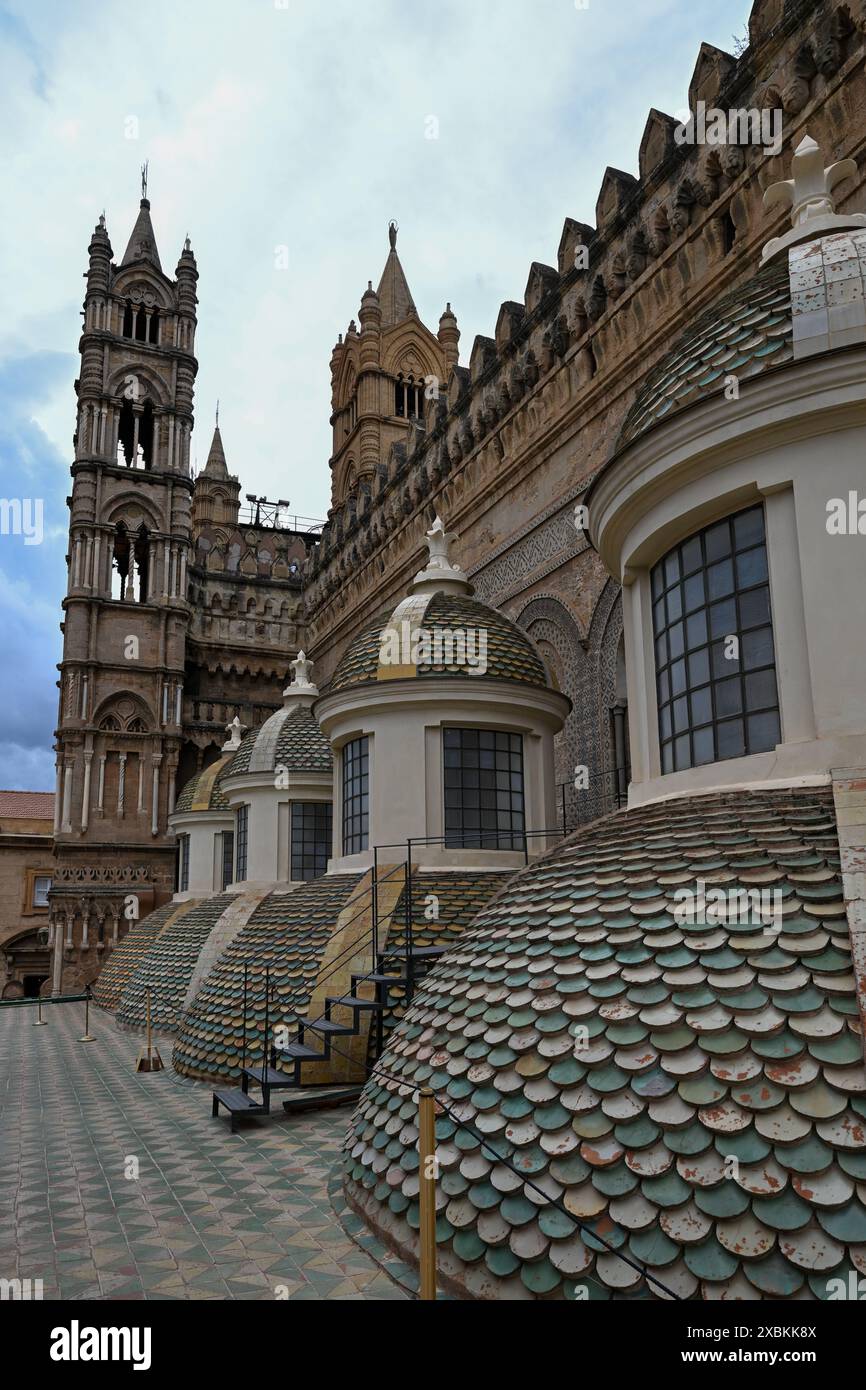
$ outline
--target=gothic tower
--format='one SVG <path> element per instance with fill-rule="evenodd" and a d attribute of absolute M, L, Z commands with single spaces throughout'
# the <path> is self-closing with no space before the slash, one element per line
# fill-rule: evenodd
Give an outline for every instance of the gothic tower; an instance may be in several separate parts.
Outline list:
<path fill-rule="evenodd" d="M 376 291 L 370 281 L 360 303 L 360 334 L 353 318 L 344 337 L 341 333 L 331 356 L 333 450 L 330 464 L 332 472 L 332 510 L 348 502 L 353 508 L 372 489 L 377 469 L 384 467 L 392 443 L 406 443 L 423 418 L 427 401 L 446 388 L 450 369 L 457 362 L 459 333 L 455 316 L 448 305 L 435 335 L 422 323 L 418 315 L 396 247 L 397 227 L 393 221 L 389 227 L 389 254 Z"/>
<path fill-rule="evenodd" d="M 176 768 L 181 739 L 182 693 L 189 614 L 186 579 L 191 533 L 190 437 L 193 427 L 197 268 L 187 238 L 173 280 L 162 270 L 146 195 L 121 262 L 115 265 L 103 215 L 90 240 L 80 352 L 68 563 L 58 726 L 54 877 L 51 898 L 54 991 L 72 989 L 95 977 L 112 945 L 134 920 L 168 898 L 173 890 L 174 850 L 166 822 L 173 809 Z"/>

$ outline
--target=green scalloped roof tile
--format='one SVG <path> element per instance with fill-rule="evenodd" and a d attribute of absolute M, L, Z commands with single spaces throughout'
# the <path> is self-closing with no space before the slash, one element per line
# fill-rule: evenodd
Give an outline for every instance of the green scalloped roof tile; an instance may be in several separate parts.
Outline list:
<path fill-rule="evenodd" d="M 852 1289 L 859 1290 L 861 1277 L 847 1258 L 831 1270 L 811 1272 L 807 1276 L 810 1289 L 815 1298 L 821 1301 L 838 1301 L 841 1297 L 847 1300 Z"/>
<path fill-rule="evenodd" d="M 741 1031 L 735 1028 L 716 1034 L 702 1034 L 698 1039 L 698 1045 L 711 1056 L 728 1056 L 741 1051 L 749 1044 L 749 1038 Z"/>
<path fill-rule="evenodd" d="M 796 1037 L 785 1028 L 776 1033 L 761 1037 L 754 1037 L 751 1041 L 751 1046 L 756 1055 L 764 1059 L 781 1060 L 800 1056 L 806 1049 L 806 1044 L 804 1040 Z"/>
<path fill-rule="evenodd" d="M 790 1231 L 800 1229 L 808 1223 L 812 1216 L 813 1209 L 811 1205 L 799 1197 L 791 1188 L 787 1188 L 783 1193 L 770 1197 L 753 1196 L 752 1203 L 753 1212 L 760 1222 L 776 1231 Z"/>
<path fill-rule="evenodd" d="M 679 1155 L 686 1156 L 692 1156 L 705 1151 L 712 1141 L 713 1136 L 700 1122 L 696 1121 L 682 1130 L 669 1130 L 665 1135 L 665 1143 L 669 1150 Z"/>
<path fill-rule="evenodd" d="M 692 1195 L 692 1189 L 680 1176 L 674 1167 L 662 1175 L 644 1178 L 640 1184 L 642 1193 L 648 1200 L 661 1207 L 674 1207 L 680 1205 Z"/>
<path fill-rule="evenodd" d="M 714 1145 L 718 1153 L 724 1158 L 734 1156 L 739 1162 L 747 1165 L 761 1162 L 771 1152 L 771 1145 L 751 1127 L 736 1134 L 720 1134 L 714 1137 Z"/>
<path fill-rule="evenodd" d="M 710 1236 L 707 1240 L 697 1245 L 685 1248 L 684 1259 L 688 1268 L 697 1278 L 713 1282 L 720 1282 L 731 1278 L 739 1267 L 739 1260 L 722 1246 L 714 1236 Z"/>
<path fill-rule="evenodd" d="M 622 1161 L 607 1168 L 597 1168 L 593 1170 L 591 1180 L 594 1187 L 603 1194 L 609 1197 L 621 1197 L 626 1195 L 637 1187 L 639 1179 Z"/>
<path fill-rule="evenodd" d="M 632 1076 L 631 1089 L 639 1096 L 646 1098 L 661 1098 L 670 1093 L 677 1085 L 676 1079 L 658 1068 Z"/>
<path fill-rule="evenodd" d="M 770 1296 L 782 1298 L 791 1297 L 802 1288 L 805 1276 L 803 1272 L 786 1260 L 779 1251 L 775 1250 L 762 1259 L 744 1262 L 744 1272 L 748 1280 L 757 1290 Z"/>
<path fill-rule="evenodd" d="M 647 1147 L 655 1142 L 661 1133 L 661 1128 L 651 1120 L 647 1114 L 643 1113 L 632 1120 L 615 1125 L 614 1132 L 616 1139 L 628 1149 L 639 1149 Z"/>
<path fill-rule="evenodd" d="M 658 1225 L 631 1234 L 628 1244 L 629 1253 L 639 1262 L 650 1266 L 654 1269 L 662 1268 L 671 1263 L 680 1255 L 681 1249 Z"/>
<path fill-rule="evenodd" d="M 861 1182 L 866 1180 L 866 1150 L 859 1152 L 847 1152 L 839 1151 L 836 1156 L 838 1164 L 847 1175 Z"/>
<path fill-rule="evenodd" d="M 860 1201 L 854 1198 L 845 1206 L 834 1210 L 817 1209 L 818 1222 L 827 1233 L 844 1244 L 857 1245 L 866 1243 L 866 1211 Z"/>
<path fill-rule="evenodd" d="M 739 1186 L 731 1177 L 712 1188 L 696 1187 L 693 1191 L 694 1200 L 700 1211 L 717 1219 L 728 1219 L 742 1214 L 749 1208 L 751 1201 L 751 1194 Z"/>
<path fill-rule="evenodd" d="M 701 1076 L 684 1079 L 678 1083 L 678 1093 L 686 1103 L 702 1107 L 712 1105 L 726 1097 L 728 1093 L 728 1087 L 717 1080 L 708 1072 L 704 1072 Z"/>

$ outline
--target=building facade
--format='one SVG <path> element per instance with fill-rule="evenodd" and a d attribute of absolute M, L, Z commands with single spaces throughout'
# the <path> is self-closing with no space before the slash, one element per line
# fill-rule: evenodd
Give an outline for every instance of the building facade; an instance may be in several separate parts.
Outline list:
<path fill-rule="evenodd" d="M 502 611 L 530 636 L 571 709 L 554 748 L 557 817 L 570 825 L 594 819 L 625 799 L 637 719 L 629 719 L 620 585 L 599 558 L 584 520 L 585 499 L 654 364 L 707 306 L 752 279 L 763 242 L 786 226 L 784 205 L 763 213 L 763 191 L 787 175 L 791 153 L 808 131 L 828 158 L 855 160 L 834 194 L 838 214 L 862 206 L 866 105 L 864 1 L 758 0 L 751 13 L 748 48 L 736 56 L 702 45 L 689 86 L 689 108 L 778 115 L 784 133 L 778 143 L 683 141 L 671 116 L 651 110 L 636 157 L 637 176 L 608 167 L 598 194 L 594 227 L 566 216 L 554 263 L 531 265 L 522 298 L 502 304 L 490 336 L 478 336 L 461 366 L 458 322 L 448 300 L 435 332 L 420 321 L 390 227 L 386 267 L 332 352 L 331 507 L 323 524 L 284 524 L 279 506 L 254 497 L 246 520 L 217 427 L 203 473 L 190 477 L 198 270 L 187 243 L 172 279 L 162 270 L 146 197 L 122 261 L 116 265 L 102 218 L 91 239 L 82 337 L 57 740 L 58 764 L 51 919 L 55 989 L 95 977 L 105 949 L 139 916 L 170 898 L 175 882 L 175 842 L 169 826 L 178 789 L 221 756 L 224 726 L 236 718 L 255 730 L 280 708 L 290 662 L 301 646 L 313 657 L 322 695 L 356 633 L 396 606 L 424 559 L 424 538 L 437 513 L 461 536 L 461 559 L 479 600 Z M 642 745 L 639 781 L 649 777 Z"/>

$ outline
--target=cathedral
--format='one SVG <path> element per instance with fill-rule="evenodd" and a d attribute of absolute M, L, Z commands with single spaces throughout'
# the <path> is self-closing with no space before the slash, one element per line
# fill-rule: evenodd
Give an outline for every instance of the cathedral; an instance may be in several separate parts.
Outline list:
<path fill-rule="evenodd" d="M 331 355 L 331 505 L 323 522 L 301 522 L 254 494 L 247 513 L 217 424 L 203 471 L 191 476 L 198 270 L 187 240 L 171 277 L 163 268 L 147 196 L 119 260 L 102 217 L 91 235 L 81 338 L 60 686 L 47 989 L 63 994 L 89 984 L 120 1027 L 173 1034 L 175 1071 L 213 1086 L 213 1116 L 269 1117 L 273 1093 L 308 1091 L 354 1102 L 341 1171 L 345 1202 L 391 1247 L 416 1260 L 420 1220 L 415 1089 L 438 1096 L 440 1279 L 453 1296 L 475 1298 L 827 1298 L 829 1281 L 866 1268 L 866 1089 L 861 1028 L 866 1017 L 866 655 L 856 635 L 866 566 L 860 505 L 866 432 L 866 5 L 755 0 L 743 54 L 702 46 L 688 89 L 692 116 L 779 115 L 781 141 L 697 139 L 666 113 L 649 112 L 632 173 L 606 169 L 591 226 L 567 216 L 552 264 L 531 264 L 524 290 L 464 352 L 447 285 L 435 329 L 418 317 L 394 223 L 378 287 L 370 280 Z"/>

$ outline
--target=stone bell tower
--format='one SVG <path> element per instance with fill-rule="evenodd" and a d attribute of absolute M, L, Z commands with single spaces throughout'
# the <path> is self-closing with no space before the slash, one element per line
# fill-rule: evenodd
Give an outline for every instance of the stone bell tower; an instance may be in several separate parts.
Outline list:
<path fill-rule="evenodd" d="M 173 810 L 175 773 L 181 739 L 182 693 L 189 612 L 186 577 L 191 533 L 190 437 L 193 427 L 197 268 L 187 238 L 172 280 L 161 267 L 146 190 L 145 166 L 139 213 L 121 262 L 115 263 L 103 215 L 91 236 L 81 336 L 68 561 L 59 688 L 54 876 L 50 902 L 54 992 L 75 988 L 95 977 L 112 946 L 134 920 L 172 895 L 175 848 L 166 823 Z"/>

